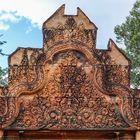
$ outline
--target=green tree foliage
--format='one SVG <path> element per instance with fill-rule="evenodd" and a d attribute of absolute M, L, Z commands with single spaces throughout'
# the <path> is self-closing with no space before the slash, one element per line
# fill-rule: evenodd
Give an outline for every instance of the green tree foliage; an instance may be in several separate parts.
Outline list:
<path fill-rule="evenodd" d="M 0 67 L 0 88 L 2 86 L 6 86 L 7 84 L 7 79 L 8 69 L 7 68 L 3 69 L 4 68 Z M 5 56 L 3 55 L 7 55 L 8 54 L 4 54 L 2 51 L 2 49 L 0 49 L 0 55 Z M 6 43 L 6 41 L 0 41 L 0 46 Z M 0 37 L 2 36 L 1 34 Z"/>
<path fill-rule="evenodd" d="M 0 87 L 6 86 L 7 84 L 7 79 L 8 69 L 7 68 L 3 69 L 0 67 Z"/>
<path fill-rule="evenodd" d="M 127 47 L 123 50 L 131 61 L 132 63 L 131 80 L 132 85 L 136 88 L 140 87 L 140 0 L 137 0 L 134 5 L 131 11 L 130 10 L 130 14 L 127 18 L 126 16 L 126 21 L 120 25 L 117 25 L 114 30 L 117 38 L 117 42 L 121 43 L 125 43 L 123 44 Z"/>

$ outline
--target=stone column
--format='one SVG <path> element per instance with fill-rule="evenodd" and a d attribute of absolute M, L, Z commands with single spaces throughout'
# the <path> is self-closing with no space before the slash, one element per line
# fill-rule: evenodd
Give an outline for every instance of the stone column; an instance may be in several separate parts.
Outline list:
<path fill-rule="evenodd" d="M 140 140 L 140 131 L 137 131 L 136 134 L 136 140 Z"/>
<path fill-rule="evenodd" d="M 0 131 L 0 140 L 2 140 L 4 135 L 4 133 L 1 129 Z"/>

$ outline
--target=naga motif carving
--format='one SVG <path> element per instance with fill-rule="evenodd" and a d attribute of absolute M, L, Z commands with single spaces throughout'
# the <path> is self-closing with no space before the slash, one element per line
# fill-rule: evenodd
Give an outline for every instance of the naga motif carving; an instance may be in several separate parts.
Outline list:
<path fill-rule="evenodd" d="M 139 104 L 140 100 L 140 94 L 139 90 L 136 91 L 130 88 L 130 62 L 118 48 L 112 40 L 109 41 L 108 50 L 105 51 L 96 49 L 96 36 L 97 28 L 85 15 L 79 8 L 78 16 L 67 16 L 62 14 L 63 8 L 62 6 L 54 15 L 43 24 L 43 27 L 44 45 L 42 49 L 23 48 L 18 48 L 9 58 L 9 86 L 4 88 L 0 88 L 0 129 L 7 129 L 32 130 L 44 129 L 63 130 L 105 130 L 103 129 L 112 130 L 131 130 L 140 128 L 140 108 Z"/>

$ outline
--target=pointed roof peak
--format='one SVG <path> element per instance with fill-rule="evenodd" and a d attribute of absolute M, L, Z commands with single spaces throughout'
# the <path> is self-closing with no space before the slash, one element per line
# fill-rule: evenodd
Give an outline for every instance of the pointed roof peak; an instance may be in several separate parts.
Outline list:
<path fill-rule="evenodd" d="M 63 18 L 60 20 L 62 20 L 67 17 L 71 16 L 75 18 L 76 19 L 80 19 L 81 17 L 81 20 L 85 20 L 85 22 L 86 22 L 96 29 L 98 29 L 96 25 L 92 22 L 90 20 L 82 10 L 78 7 L 77 8 L 77 14 L 75 15 L 69 15 L 65 14 L 65 4 L 62 5 L 56 10 L 52 16 L 51 16 L 44 22 L 43 27 L 47 24 L 45 23 L 47 23 L 54 18 L 61 19 L 59 18 Z"/>
<path fill-rule="evenodd" d="M 110 38 L 108 42 L 108 50 L 113 51 L 114 49 L 118 51 L 115 52 L 119 51 L 117 52 L 119 53 L 127 60 L 130 65 L 131 63 L 130 59 L 126 56 L 122 50 L 122 49 L 119 48 L 114 41 Z"/>
<path fill-rule="evenodd" d="M 99 28 L 92 22 L 91 21 L 88 17 L 81 9 L 82 8 L 77 7 L 77 16 L 81 16 L 82 14 L 87 20 L 88 18 L 89 23 L 93 24 L 93 26 L 97 29 Z"/>

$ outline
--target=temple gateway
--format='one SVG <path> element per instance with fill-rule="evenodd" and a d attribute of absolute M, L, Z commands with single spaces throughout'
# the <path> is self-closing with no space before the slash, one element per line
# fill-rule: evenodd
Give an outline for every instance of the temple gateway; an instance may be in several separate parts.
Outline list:
<path fill-rule="evenodd" d="M 42 30 L 43 30 L 43 48 L 19 48 L 10 55 L 8 60 L 9 68 L 8 87 L 0 87 L 0 138 L 4 140 L 78 140 L 76 139 L 89 140 L 140 140 L 140 90 L 135 90 L 130 88 L 130 74 L 131 62 L 116 45 L 110 38 L 107 50 L 102 50 L 96 49 L 96 40 L 97 28 L 79 8 L 77 10 L 77 15 L 64 15 L 65 5 L 62 5 L 49 19 L 44 22 Z"/>

